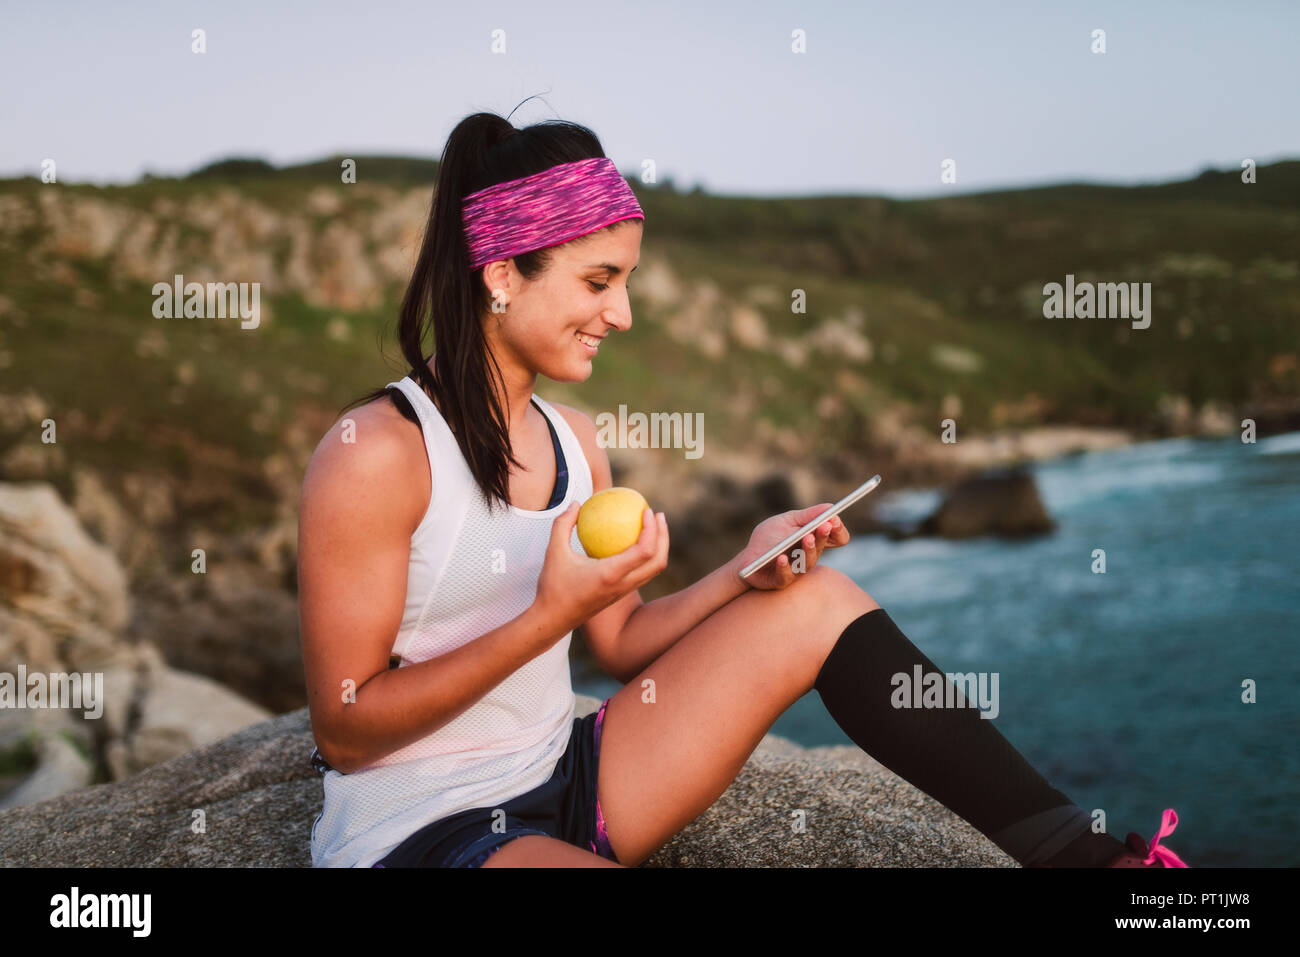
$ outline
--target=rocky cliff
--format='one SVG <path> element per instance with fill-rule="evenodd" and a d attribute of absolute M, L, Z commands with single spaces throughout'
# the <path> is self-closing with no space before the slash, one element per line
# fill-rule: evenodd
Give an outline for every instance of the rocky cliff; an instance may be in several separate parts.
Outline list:
<path fill-rule="evenodd" d="M 310 866 L 310 827 L 322 804 L 321 778 L 308 764 L 314 743 L 305 707 L 276 717 L 213 681 L 168 667 L 155 645 L 121 637 L 132 608 L 124 571 L 110 550 L 90 538 L 50 485 L 0 483 L 0 866 Z M 1013 862 L 961 820 L 853 747 L 806 749 L 769 734 L 719 801 L 647 862 L 647 866 L 1013 866 Z M 100 698 L 79 708 L 31 706 L 30 676 L 72 675 L 102 675 Z M 752 492 L 759 507 L 780 507 L 788 488 L 761 486 Z M 578 714 L 594 711 L 597 700 L 579 695 Z"/>
<path fill-rule="evenodd" d="M 0 809 L 36 802 L 101 781 L 120 780 L 269 717 L 270 713 L 209 679 L 168 667 L 155 644 L 125 641 L 122 633 L 132 609 L 126 576 L 112 552 L 89 537 L 53 488 L 43 483 L 0 484 Z M 56 686 L 77 684 L 78 702 L 54 695 Z"/>
<path fill-rule="evenodd" d="M 126 781 L 101 785 L 29 806 L 0 812 L 0 866 L 150 867 L 309 867 L 311 825 L 322 804 L 321 779 L 308 763 L 313 744 L 306 708 L 258 723 L 227 738 L 148 769 Z M 717 802 L 644 863 L 650 867 L 1015 867 L 1015 862 L 957 816 L 853 748 L 803 748 L 769 734 Z M 579 695 L 578 714 L 586 714 L 598 707 L 596 699 Z M 806 827 L 798 833 L 792 825 L 801 809 Z"/>

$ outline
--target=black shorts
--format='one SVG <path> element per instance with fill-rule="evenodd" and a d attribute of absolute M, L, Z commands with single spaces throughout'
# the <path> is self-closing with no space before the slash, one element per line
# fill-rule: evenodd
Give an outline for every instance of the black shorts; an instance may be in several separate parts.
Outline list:
<path fill-rule="evenodd" d="M 569 741 L 548 782 L 494 807 L 468 809 L 434 822 L 413 833 L 373 867 L 477 867 L 509 840 L 529 834 L 543 834 L 591 851 L 614 862 L 618 860 L 609 843 L 597 790 L 601 729 L 608 697 L 596 712 L 573 719 Z"/>

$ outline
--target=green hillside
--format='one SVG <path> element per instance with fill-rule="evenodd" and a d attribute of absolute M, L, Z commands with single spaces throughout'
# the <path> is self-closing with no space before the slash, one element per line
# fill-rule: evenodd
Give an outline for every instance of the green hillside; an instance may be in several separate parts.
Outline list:
<path fill-rule="evenodd" d="M 966 435 L 1006 425 L 1069 423 L 1167 431 L 1171 402 L 1238 415 L 1254 410 L 1295 410 L 1300 392 L 1300 162 L 1261 167 L 1256 185 L 1243 185 L 1237 172 L 1208 173 L 1188 182 L 1132 188 L 1074 185 L 907 201 L 878 198 L 736 199 L 634 185 L 647 215 L 642 267 L 633 281 L 634 327 L 603 346 L 593 377 L 579 388 L 543 382 L 540 393 L 588 409 L 703 410 L 711 443 L 750 450 L 800 448 L 813 461 L 891 441 L 900 425 L 937 434 L 941 417 L 954 413 Z M 131 186 L 44 185 L 31 178 L 0 182 L 0 395 L 39 395 L 57 421 L 66 458 L 50 457 L 46 474 L 63 485 L 74 462 L 108 471 L 156 469 L 178 478 L 188 512 L 216 524 L 264 520 L 280 498 L 266 474 L 265 460 L 288 447 L 308 452 L 345 401 L 405 371 L 379 355 L 381 333 L 392 358 L 395 309 L 425 215 L 436 162 L 404 157 L 358 157 L 358 184 L 340 184 L 338 157 L 279 170 L 255 159 L 224 160 L 183 179 L 151 178 Z M 156 319 L 151 286 L 179 271 L 192 281 L 261 281 L 264 321 L 258 330 L 241 330 L 234 320 Z M 1133 331 L 1125 319 L 1044 319 L 1042 286 L 1070 274 L 1078 280 L 1153 283 L 1151 328 Z M 33 455 L 31 423 L 0 416 L 0 476 Z M 796 288 L 807 293 L 806 315 L 789 309 Z"/>

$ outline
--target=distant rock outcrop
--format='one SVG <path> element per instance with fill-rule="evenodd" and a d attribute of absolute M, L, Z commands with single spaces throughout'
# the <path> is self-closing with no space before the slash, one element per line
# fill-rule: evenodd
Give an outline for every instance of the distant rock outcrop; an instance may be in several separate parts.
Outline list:
<path fill-rule="evenodd" d="M 126 577 L 114 554 L 90 538 L 53 487 L 45 483 L 0 484 L 0 770 L 0 808 L 21 806 L 82 788 L 98 779 L 119 780 L 267 718 L 270 713 L 206 678 L 171 669 L 153 644 L 131 644 L 120 638 L 131 610 Z M 78 708 L 54 699 L 54 683 L 73 680 L 88 677 Z"/>
<path fill-rule="evenodd" d="M 216 743 L 148 769 L 126 781 L 103 785 L 31 806 L 0 812 L 0 866 L 310 867 L 310 831 L 323 799 L 320 775 L 308 764 L 313 742 L 306 708 L 259 723 Z M 1016 863 L 964 821 L 853 747 L 805 749 L 769 734 L 717 802 L 644 863 L 651 867 L 1014 867 Z M 577 714 L 588 714 L 600 704 L 594 697 L 578 696 Z"/>
<path fill-rule="evenodd" d="M 1025 537 L 1054 531 L 1055 523 L 1042 504 L 1033 475 L 1023 468 L 986 473 L 961 482 L 949 492 L 938 509 L 920 524 L 917 534 L 957 539 L 986 535 L 996 535 L 1004 537 Z"/>

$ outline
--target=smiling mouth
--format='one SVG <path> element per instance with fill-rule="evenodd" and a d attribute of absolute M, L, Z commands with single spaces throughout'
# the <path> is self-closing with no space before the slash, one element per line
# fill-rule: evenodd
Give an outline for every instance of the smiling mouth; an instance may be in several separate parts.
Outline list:
<path fill-rule="evenodd" d="M 592 350 L 597 350 L 602 337 L 591 336 L 580 332 L 575 332 L 575 338 Z"/>

